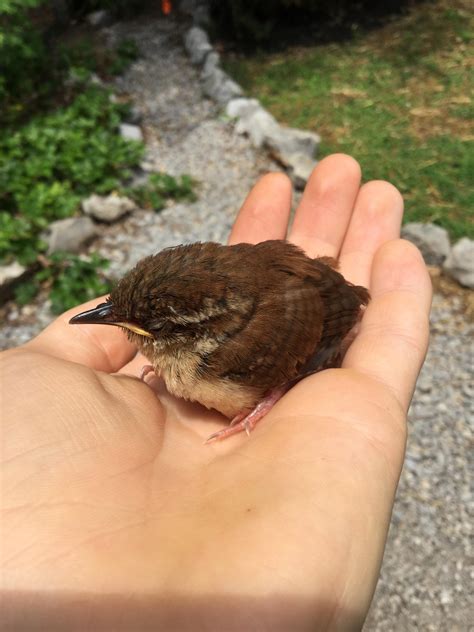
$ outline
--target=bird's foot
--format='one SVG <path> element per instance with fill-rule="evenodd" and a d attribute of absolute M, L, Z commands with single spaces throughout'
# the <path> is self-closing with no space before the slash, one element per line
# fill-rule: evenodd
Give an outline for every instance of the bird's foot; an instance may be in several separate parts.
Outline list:
<path fill-rule="evenodd" d="M 204 444 L 222 440 L 240 432 L 245 431 L 248 436 L 257 423 L 272 409 L 274 405 L 283 395 L 288 390 L 285 386 L 273 390 L 258 403 L 253 410 L 248 413 L 244 412 L 237 414 L 231 421 L 229 426 L 210 435 Z"/>
<path fill-rule="evenodd" d="M 147 375 L 151 373 L 154 373 L 154 369 L 152 365 L 146 365 L 142 367 L 140 374 L 140 380 L 144 382 Z"/>

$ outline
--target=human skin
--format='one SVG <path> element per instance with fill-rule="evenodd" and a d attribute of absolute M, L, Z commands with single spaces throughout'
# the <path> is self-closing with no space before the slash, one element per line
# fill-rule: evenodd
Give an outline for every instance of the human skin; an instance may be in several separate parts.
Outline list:
<path fill-rule="evenodd" d="M 71 316 L 98 303 L 94 301 L 66 312 L 31 342 L 1 354 L 1 603 L 3 624 L 7 629 L 176 630 L 360 630 L 376 585 L 405 447 L 407 410 L 427 347 L 432 284 L 416 247 L 398 238 L 403 209 L 402 197 L 392 185 L 378 180 L 360 186 L 360 168 L 351 157 L 336 154 L 320 161 L 309 181 L 287 237 L 311 255 L 339 257 L 341 273 L 350 281 L 370 288 L 372 298 L 342 366 L 307 377 L 288 392 L 248 437 L 244 433 L 210 445 L 202 445 L 208 435 L 228 423 L 219 414 L 171 397 L 157 379 L 151 387 L 137 379 L 145 362 L 118 327 L 67 325 Z M 258 241 L 286 237 L 291 203 L 291 184 L 283 174 L 268 174 L 257 183 L 245 201 L 232 230 L 230 243 Z"/>

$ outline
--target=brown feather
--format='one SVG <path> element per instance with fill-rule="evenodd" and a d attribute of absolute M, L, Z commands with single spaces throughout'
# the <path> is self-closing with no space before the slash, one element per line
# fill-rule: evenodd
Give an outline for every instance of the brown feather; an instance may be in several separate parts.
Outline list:
<path fill-rule="evenodd" d="M 361 306 L 369 302 L 367 289 L 349 284 L 336 269 L 337 263 L 331 258 L 311 259 L 291 243 L 273 240 L 254 245 L 244 244 L 225 246 L 213 243 L 198 243 L 168 249 L 143 260 L 120 281 L 110 297 L 117 321 L 133 323 L 151 334 L 151 338 L 127 332 L 164 379 L 170 392 L 217 409 L 229 416 L 253 406 L 270 390 L 294 379 L 309 370 L 317 370 L 337 364 L 341 358 L 341 343 L 358 320 Z"/>

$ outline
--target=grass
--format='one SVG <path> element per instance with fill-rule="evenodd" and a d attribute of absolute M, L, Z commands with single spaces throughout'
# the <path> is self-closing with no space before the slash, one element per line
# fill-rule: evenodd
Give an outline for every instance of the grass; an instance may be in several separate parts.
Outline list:
<path fill-rule="evenodd" d="M 245 89 L 249 95 L 254 96 L 284 124 L 317 131 L 322 137 L 319 158 L 334 152 L 348 152 L 361 163 L 365 179 L 388 179 L 400 189 L 406 201 L 405 221 L 434 222 L 447 228 L 453 239 L 466 235 L 474 238 L 472 211 L 474 204 L 474 189 L 472 183 L 474 168 L 472 109 L 473 80 L 472 69 L 473 50 L 471 14 L 466 0 L 441 1 L 415 6 L 409 14 L 393 19 L 377 30 L 358 34 L 349 42 L 308 47 L 296 47 L 277 54 L 259 53 L 251 57 L 232 55 L 225 58 L 226 69 Z"/>

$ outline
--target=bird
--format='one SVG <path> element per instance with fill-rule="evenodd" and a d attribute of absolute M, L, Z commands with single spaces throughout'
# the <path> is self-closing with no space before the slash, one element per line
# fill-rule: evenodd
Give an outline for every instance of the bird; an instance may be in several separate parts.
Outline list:
<path fill-rule="evenodd" d="M 164 380 L 167 390 L 173 395 L 215 409 L 231 420 L 230 425 L 210 436 L 206 442 L 221 440 L 243 430 L 248 434 L 285 392 L 305 376 L 326 369 L 340 366 L 347 346 L 347 341 L 370 299 L 368 290 L 347 281 L 337 269 L 337 261 L 329 257 L 310 258 L 297 246 L 286 240 L 269 240 L 254 244 L 243 243 L 227 245 L 211 242 L 199 242 L 171 247 L 144 258 L 120 280 L 103 303 L 70 319 L 70 324 L 105 324 L 121 327 L 149 362 L 142 372 L 142 379 L 151 371 Z"/>

